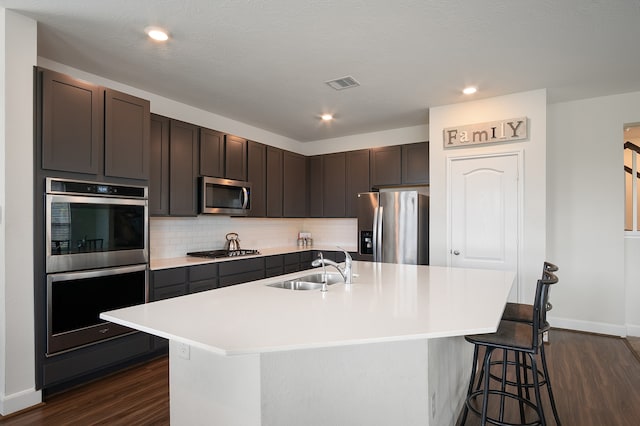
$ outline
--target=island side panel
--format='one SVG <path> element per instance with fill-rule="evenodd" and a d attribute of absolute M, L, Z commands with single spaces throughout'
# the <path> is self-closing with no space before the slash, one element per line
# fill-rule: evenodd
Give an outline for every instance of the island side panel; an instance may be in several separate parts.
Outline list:
<path fill-rule="evenodd" d="M 172 425 L 198 425 L 257 426 L 261 425 L 260 394 L 260 356 L 256 354 L 233 356 L 223 356 L 171 340 L 169 348 L 170 372 L 170 421 Z"/>
<path fill-rule="evenodd" d="M 298 425 L 313 426 L 336 425 L 428 425 L 430 421 L 428 363 L 428 340 L 415 340 L 298 350 L 293 351 L 262 353 L 261 359 L 262 425 Z"/>
<path fill-rule="evenodd" d="M 473 358 L 473 345 L 465 341 L 463 336 L 457 337 L 429 339 L 428 357 L 429 397 L 431 408 L 431 425 L 454 425 L 461 410 L 466 396 Z"/>

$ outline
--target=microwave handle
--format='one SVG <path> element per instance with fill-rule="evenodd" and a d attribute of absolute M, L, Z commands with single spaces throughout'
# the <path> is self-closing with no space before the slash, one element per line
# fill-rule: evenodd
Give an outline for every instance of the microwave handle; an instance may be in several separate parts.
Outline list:
<path fill-rule="evenodd" d="M 243 199 L 242 208 L 245 209 L 247 208 L 248 200 L 249 202 L 248 192 L 246 187 L 242 187 L 242 191 Z"/>

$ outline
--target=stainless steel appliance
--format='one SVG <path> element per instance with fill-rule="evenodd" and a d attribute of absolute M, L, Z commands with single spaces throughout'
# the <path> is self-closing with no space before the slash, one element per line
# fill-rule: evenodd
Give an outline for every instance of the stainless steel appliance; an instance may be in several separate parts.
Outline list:
<path fill-rule="evenodd" d="M 47 275 L 47 356 L 49 356 L 136 331 L 126 327 L 101 320 L 99 314 L 106 311 L 146 303 L 148 299 L 148 279 L 147 264 L 85 271 L 79 271 L 51 274 Z"/>
<path fill-rule="evenodd" d="M 375 192 L 358 194 L 358 249 L 360 259 L 378 262 L 414 264 L 429 264 L 429 258 L 428 250 L 429 244 L 429 197 L 414 191 L 394 191 L 392 192 Z"/>
<path fill-rule="evenodd" d="M 45 228 L 46 234 L 46 272 L 50 273 L 148 263 L 148 204 L 146 187 L 118 185 L 52 178 L 46 178 L 46 189 Z"/>
<path fill-rule="evenodd" d="M 203 214 L 223 214 L 239 216 L 246 215 L 249 213 L 251 207 L 250 202 L 251 186 L 248 182 L 208 177 L 200 177 L 200 207 L 199 212 Z"/>
<path fill-rule="evenodd" d="M 53 178 L 46 178 L 45 226 L 47 354 L 47 357 L 135 331 L 131 329 L 100 320 L 99 314 L 105 311 L 145 303 L 148 299 L 148 210 L 147 187 L 131 186 Z"/>

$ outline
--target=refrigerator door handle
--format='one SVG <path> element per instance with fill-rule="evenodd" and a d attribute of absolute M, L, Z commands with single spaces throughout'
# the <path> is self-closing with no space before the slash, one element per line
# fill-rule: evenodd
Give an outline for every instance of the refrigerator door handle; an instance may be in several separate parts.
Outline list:
<path fill-rule="evenodd" d="M 378 207 L 374 207 L 373 222 L 373 234 L 372 238 L 373 246 L 373 261 L 376 262 L 378 261 L 377 255 L 378 253 L 378 248 L 379 244 L 378 237 Z"/>
<path fill-rule="evenodd" d="M 381 262 L 383 261 L 382 256 L 382 249 L 383 237 L 382 233 L 383 225 L 383 207 L 381 206 L 377 208 L 377 215 L 374 227 L 377 230 L 373 231 L 377 234 L 377 240 L 374 235 L 374 238 L 376 241 L 375 249 L 376 253 L 374 257 L 374 261 Z"/>

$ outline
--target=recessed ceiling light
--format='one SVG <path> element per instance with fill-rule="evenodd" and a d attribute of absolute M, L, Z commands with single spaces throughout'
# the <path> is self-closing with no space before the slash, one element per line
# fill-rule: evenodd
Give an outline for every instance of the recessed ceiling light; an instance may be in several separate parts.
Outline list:
<path fill-rule="evenodd" d="M 463 89 L 463 94 L 468 95 L 469 95 L 473 94 L 477 92 L 477 88 L 475 87 L 470 86 Z"/>
<path fill-rule="evenodd" d="M 333 116 L 334 115 L 326 113 L 328 114 L 323 114 L 321 115 L 321 119 L 324 121 L 331 121 L 333 118 Z"/>
<path fill-rule="evenodd" d="M 149 37 L 157 41 L 164 41 L 168 40 L 169 37 L 166 31 L 160 28 L 156 27 L 146 27 L 145 30 Z"/>

